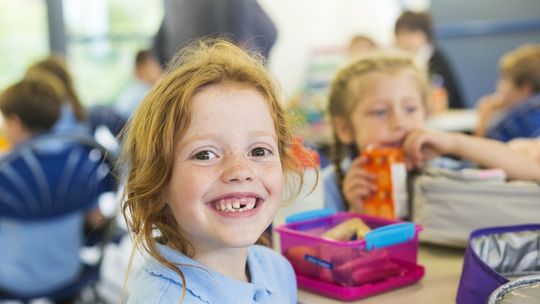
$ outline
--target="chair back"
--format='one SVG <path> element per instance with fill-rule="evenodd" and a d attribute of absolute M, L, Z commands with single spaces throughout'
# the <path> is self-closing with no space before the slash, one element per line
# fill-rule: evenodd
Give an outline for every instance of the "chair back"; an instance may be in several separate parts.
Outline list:
<path fill-rule="evenodd" d="M 114 170 L 114 161 L 105 148 L 100 145 L 91 137 L 77 135 L 57 134 L 47 134 L 24 143 L 14 148 L 11 152 L 0 159 L 0 217 L 6 217 L 23 220 L 31 220 L 46 219 L 65 215 L 76 211 L 80 212 L 95 206 L 100 194 L 115 190 L 116 184 Z"/>
<path fill-rule="evenodd" d="M 115 160 L 106 149 L 89 136 L 53 133 L 39 136 L 13 148 L 10 152 L 0 158 L 0 220 L 7 224 L 2 240 L 8 244 L 14 244 L 0 254 L 18 278 L 18 282 L 34 282 L 30 284 L 20 284 L 3 287 L 10 290 L 9 294 L 0 292 L 0 300 L 21 300 L 25 303 L 32 299 L 44 297 L 56 300 L 61 300 L 75 296 L 84 288 L 98 281 L 101 258 L 95 265 L 88 265 L 80 259 L 79 252 L 84 244 L 82 218 L 88 209 L 95 208 L 101 194 L 116 190 Z M 107 238 L 103 238 L 103 243 L 99 247 L 101 251 Z M 42 286 L 47 282 L 51 287 Z"/>

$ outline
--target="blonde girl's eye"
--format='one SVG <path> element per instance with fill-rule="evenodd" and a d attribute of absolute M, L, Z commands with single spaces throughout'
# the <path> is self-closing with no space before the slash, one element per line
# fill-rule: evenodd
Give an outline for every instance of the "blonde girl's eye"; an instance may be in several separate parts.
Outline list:
<path fill-rule="evenodd" d="M 384 117 L 388 114 L 388 110 L 384 109 L 376 109 L 378 110 L 373 110 L 368 112 L 368 113 L 370 116 L 379 117 Z"/>
<path fill-rule="evenodd" d="M 218 157 L 215 153 L 209 150 L 206 150 L 198 152 L 193 156 L 193 159 L 198 160 L 209 160 L 214 159 Z"/>
<path fill-rule="evenodd" d="M 264 157 L 272 154 L 272 151 L 269 149 L 262 147 L 256 147 L 249 152 L 249 156 L 260 157 Z"/>
<path fill-rule="evenodd" d="M 407 106 L 405 109 L 407 113 L 411 114 L 416 112 L 418 110 L 418 106 Z"/>

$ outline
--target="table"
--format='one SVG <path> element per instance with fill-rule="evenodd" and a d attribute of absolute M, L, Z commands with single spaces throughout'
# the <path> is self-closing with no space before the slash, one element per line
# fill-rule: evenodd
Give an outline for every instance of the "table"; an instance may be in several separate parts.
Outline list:
<path fill-rule="evenodd" d="M 344 302 L 328 298 L 306 291 L 299 289 L 298 294 L 298 304 L 335 304 L 339 303 L 378 304 L 421 304 L 426 303 L 446 304 L 455 303 L 455 299 L 462 267 L 463 256 L 465 251 L 464 249 L 448 248 L 425 244 L 421 244 L 419 248 L 419 263 L 425 267 L 425 275 L 419 282 L 405 287 L 374 296 L 350 302 Z"/>
<path fill-rule="evenodd" d="M 427 127 L 439 130 L 446 131 L 472 132 L 476 126 L 478 121 L 478 115 L 476 109 L 453 109 L 446 112 L 435 115 L 427 119 L 426 125 Z"/>

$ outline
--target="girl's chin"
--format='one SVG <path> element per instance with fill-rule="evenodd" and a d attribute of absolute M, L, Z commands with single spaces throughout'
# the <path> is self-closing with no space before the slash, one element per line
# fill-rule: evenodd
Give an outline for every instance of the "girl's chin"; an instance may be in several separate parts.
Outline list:
<path fill-rule="evenodd" d="M 232 248 L 238 248 L 238 249 L 242 248 L 246 248 L 256 243 L 261 235 L 252 235 L 254 236 L 249 235 L 251 236 L 246 236 L 233 238 L 229 238 L 225 240 L 223 240 L 227 247 Z"/>

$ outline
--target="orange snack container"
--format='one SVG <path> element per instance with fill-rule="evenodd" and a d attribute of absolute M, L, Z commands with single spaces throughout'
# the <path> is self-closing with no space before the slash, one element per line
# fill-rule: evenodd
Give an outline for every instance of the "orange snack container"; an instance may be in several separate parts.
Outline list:
<path fill-rule="evenodd" d="M 407 173 L 405 164 L 403 151 L 399 148 L 387 147 L 379 147 L 375 148 L 368 148 L 361 154 L 367 158 L 367 162 L 363 165 L 363 169 L 376 175 L 376 182 L 377 190 L 373 195 L 365 199 L 363 203 L 365 214 L 390 219 L 403 219 L 409 216 L 409 211 L 407 205 L 407 192 L 406 181 Z"/>

